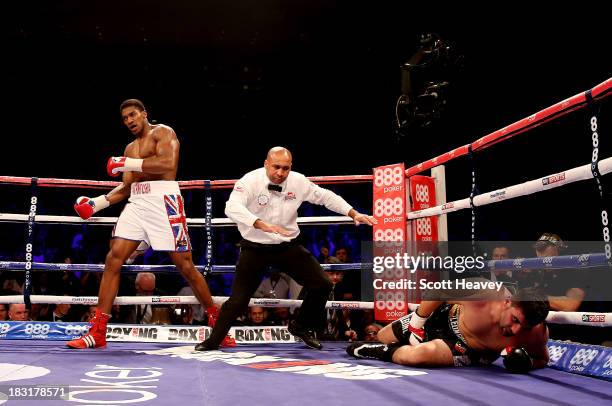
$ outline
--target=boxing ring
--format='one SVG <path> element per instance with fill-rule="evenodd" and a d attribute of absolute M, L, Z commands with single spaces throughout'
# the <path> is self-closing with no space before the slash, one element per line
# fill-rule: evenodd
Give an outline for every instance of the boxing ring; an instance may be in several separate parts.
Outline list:
<path fill-rule="evenodd" d="M 399 404 L 408 402 L 412 404 L 509 405 L 521 404 L 538 405 L 601 405 L 612 401 L 611 383 L 598 379 L 562 372 L 547 368 L 524 375 L 507 374 L 499 362 L 488 368 L 415 369 L 373 361 L 349 359 L 344 351 L 345 343 L 327 343 L 322 351 L 312 351 L 299 344 L 272 344 L 244 346 L 206 353 L 195 353 L 192 345 L 180 346 L 156 343 L 114 343 L 103 350 L 74 352 L 51 341 L 27 342 L 10 340 L 0 342 L 0 351 L 3 355 L 0 372 L 0 385 L 34 385 L 40 383 L 50 386 L 70 386 L 70 398 L 49 404 L 81 403 L 88 404 L 171 404 L 234 405 L 249 402 L 255 404 L 284 404 L 291 402 L 307 405 Z M 22 379 L 7 381 L 7 375 L 17 376 L 21 373 Z M 22 401 L 18 404 L 39 404 L 40 400 Z M 29 374 L 39 377 L 24 378 Z"/>
<path fill-rule="evenodd" d="M 520 375 L 507 373 L 499 360 L 490 367 L 451 368 L 413 368 L 349 357 L 345 352 L 346 342 L 326 342 L 322 351 L 309 350 L 281 327 L 233 328 L 231 334 L 237 338 L 238 347 L 203 353 L 193 351 L 194 344 L 207 337 L 210 328 L 198 326 L 132 326 L 108 325 L 108 348 L 82 351 L 68 350 L 59 342 L 76 337 L 86 331 L 86 323 L 50 323 L 0 321 L 0 404 L 8 401 L 5 395 L 10 388 L 41 385 L 66 389 L 66 395 L 49 404 L 81 403 L 86 404 L 168 404 L 175 402 L 194 404 L 233 405 L 247 401 L 257 404 L 284 403 L 349 405 L 386 402 L 390 403 L 439 404 L 446 402 L 475 405 L 525 404 L 598 405 L 612 402 L 612 348 L 549 341 L 550 367 Z M 0 303 L 96 304 L 98 298 L 43 295 L 31 295 L 30 271 L 77 271 L 102 272 L 103 265 L 44 263 L 32 261 L 34 224 L 115 224 L 116 217 L 93 217 L 87 220 L 71 216 L 37 215 L 36 187 L 55 187 L 110 189 L 118 182 L 0 176 L 0 183 L 32 187 L 29 214 L 0 213 L 0 222 L 27 223 L 26 261 L 0 261 L 0 271 L 26 271 L 25 295 L 0 297 Z M 405 175 L 410 176 L 490 146 L 609 96 L 612 84 L 610 79 L 585 93 L 574 96 L 467 145 L 409 168 Z M 592 164 L 566 170 L 561 181 L 545 183 L 552 175 L 487 193 L 476 194 L 474 187 L 471 197 L 406 214 L 411 221 L 539 192 L 570 183 L 602 176 L 612 171 L 612 158 L 600 159 L 594 155 Z M 608 250 L 602 253 L 516 260 L 489 261 L 488 268 L 497 270 L 585 268 L 610 265 Z M 550 312 L 547 322 L 589 325 L 593 328 L 612 326 L 612 313 Z M 193 296 L 117 297 L 115 304 L 198 304 Z M 213 227 L 233 226 L 229 219 L 213 218 L 207 203 L 205 219 L 191 218 L 186 221 L 193 228 L 203 227 L 209 239 Z M 318 184 L 361 183 L 374 181 L 373 175 L 310 177 Z M 233 187 L 234 180 L 179 182 L 181 189 L 224 189 Z M 353 223 L 350 218 L 341 216 L 299 218 L 298 223 L 303 226 Z M 328 301 L 327 309 L 374 309 L 375 303 L 354 301 Z M 251 304 L 266 307 L 299 307 L 301 300 L 251 299 Z M 208 274 L 232 272 L 234 265 L 213 265 L 211 252 L 207 252 L 205 263 L 196 267 Z M 175 267 L 162 265 L 125 265 L 122 272 L 153 272 L 172 271 Z M 324 268 L 335 270 L 371 270 L 371 263 L 325 264 Z M 21 399 L 22 404 L 38 404 L 39 399 Z M 603 241 L 609 248 L 609 233 L 606 241 L 607 216 Z M 220 304 L 228 298 L 215 296 L 215 303 Z"/>

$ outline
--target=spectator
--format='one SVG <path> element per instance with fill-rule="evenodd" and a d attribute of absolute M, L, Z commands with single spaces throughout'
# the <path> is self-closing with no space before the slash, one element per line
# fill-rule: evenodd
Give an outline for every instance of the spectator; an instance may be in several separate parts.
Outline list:
<path fill-rule="evenodd" d="M 360 286 L 361 282 L 360 277 L 360 273 L 356 272 L 351 272 L 350 274 L 343 277 L 343 287 L 345 290 L 345 297 L 341 299 L 336 295 L 336 300 L 359 300 L 360 294 Z M 350 257 L 350 252 L 348 248 L 344 246 L 339 246 L 334 253 L 334 257 L 330 257 L 330 259 L 333 258 L 337 259 L 338 263 L 349 263 L 353 260 Z M 330 261 L 329 263 L 335 263 Z"/>
<path fill-rule="evenodd" d="M 347 248 L 343 247 L 338 247 L 335 252 L 334 255 L 340 262 L 341 263 L 349 263 L 349 252 Z"/>
<path fill-rule="evenodd" d="M 80 289 L 81 295 L 86 296 L 96 296 L 98 293 L 99 286 L 101 282 L 103 276 L 102 272 L 85 272 L 81 278 L 80 283 Z"/>
<path fill-rule="evenodd" d="M 172 324 L 179 325 L 201 325 L 200 321 L 194 319 L 194 309 L 195 305 L 180 305 L 175 308 L 173 315 L 173 320 Z"/>
<path fill-rule="evenodd" d="M 258 306 L 249 307 L 248 315 L 248 319 L 246 325 L 251 326 L 263 326 L 270 325 L 268 318 L 268 313 L 266 309 L 262 307 Z"/>
<path fill-rule="evenodd" d="M 57 273 L 49 272 L 34 272 L 33 274 L 32 293 L 42 295 L 55 295 L 57 287 L 61 278 Z"/>
<path fill-rule="evenodd" d="M 11 272 L 10 274 L 11 278 L 7 278 L 3 280 L 3 283 L 1 287 L 3 290 L 11 292 L 13 294 L 23 294 L 23 286 L 24 272 Z"/>
<path fill-rule="evenodd" d="M 340 263 L 341 261 L 335 256 L 328 255 L 330 254 L 329 248 L 326 246 L 322 246 L 320 249 L 320 254 L 318 258 L 320 263 L 331 264 Z"/>
<path fill-rule="evenodd" d="M 288 299 L 290 296 L 290 288 L 291 278 L 286 274 L 278 272 L 275 272 L 264 278 L 257 289 L 253 297 L 258 298 L 269 298 Z"/>
<path fill-rule="evenodd" d="M 96 309 L 97 311 L 97 306 L 93 305 L 89 305 L 91 306 L 88 306 L 87 310 L 83 315 L 81 321 L 85 322 L 89 322 L 95 315 Z"/>
<path fill-rule="evenodd" d="M 356 319 L 360 316 L 360 312 L 351 312 L 345 309 L 328 309 L 326 326 L 323 332 L 323 339 L 328 340 L 357 340 L 359 329 L 354 327 L 358 324 Z M 344 271 L 333 271 L 327 270 L 326 272 L 332 283 L 332 290 L 329 296 L 329 300 L 353 300 L 353 295 L 344 282 Z"/>
<path fill-rule="evenodd" d="M 288 307 L 277 307 L 273 308 L 271 321 L 272 325 L 287 326 L 289 322 L 291 314 Z"/>
<path fill-rule="evenodd" d="M 325 262 L 323 263 L 330 264 L 339 264 L 341 263 L 339 259 L 337 257 L 333 256 L 328 256 L 325 260 Z"/>
<path fill-rule="evenodd" d="M 64 322 L 69 322 L 74 321 L 70 315 L 71 304 L 55 304 L 49 308 L 53 310 L 47 315 L 43 316 L 39 315 L 39 317 L 37 320 L 41 321 Z"/>
<path fill-rule="evenodd" d="M 340 309 L 330 311 L 331 316 L 328 320 L 326 328 L 322 335 L 324 340 L 354 341 L 359 339 L 359 332 L 363 331 L 363 316 L 362 312 L 358 310 Z"/>
<path fill-rule="evenodd" d="M 64 271 L 59 282 L 59 286 L 57 286 L 55 290 L 56 294 L 59 291 L 67 293 L 71 295 L 73 294 L 77 294 L 79 291 L 80 280 L 76 277 L 73 271 Z M 67 256 L 62 260 L 66 264 L 72 264 L 73 262 L 71 257 Z"/>
<path fill-rule="evenodd" d="M 500 243 L 500 244 L 495 245 L 491 251 L 491 260 L 505 260 L 510 258 L 510 251 L 508 246 Z M 502 270 L 492 270 L 489 278 L 493 281 L 498 281 L 510 284 L 513 283 L 512 276 L 512 271 Z"/>
<path fill-rule="evenodd" d="M 585 292 L 583 284 L 581 280 L 580 270 L 563 270 L 559 272 L 552 270 L 546 270 L 541 273 L 540 287 L 548 294 L 548 299 L 551 310 L 562 311 L 577 311 L 581 304 L 585 296 Z M 568 248 L 558 235 L 550 233 L 543 233 L 534 246 L 537 257 L 546 257 L 559 256 L 562 249 Z"/>
<path fill-rule="evenodd" d="M 376 322 L 375 317 L 375 313 L 373 309 L 370 309 L 366 310 L 362 310 L 362 318 L 364 325 L 367 325 L 372 324 Z"/>
<path fill-rule="evenodd" d="M 491 258 L 493 260 L 500 260 L 509 259 L 510 257 L 510 251 L 507 245 L 499 244 L 492 249 Z"/>
<path fill-rule="evenodd" d="M 8 314 L 9 320 L 14 321 L 29 321 L 29 312 L 27 309 L 25 304 L 10 304 L 9 307 Z"/>
<path fill-rule="evenodd" d="M 125 306 L 115 305 L 113 305 L 111 309 L 111 316 L 113 320 L 122 321 L 123 321 L 123 317 L 124 313 L 123 314 L 122 308 L 125 308 Z"/>
<path fill-rule="evenodd" d="M 332 284 L 332 289 L 329 295 L 329 300 L 353 300 L 353 295 L 349 288 L 344 281 L 345 273 L 344 271 L 325 270 Z"/>
<path fill-rule="evenodd" d="M 328 246 L 324 245 L 322 245 L 319 249 L 319 254 L 317 260 L 318 258 L 319 263 L 327 263 L 327 259 L 330 255 L 328 254 L 330 254 Z"/>
<path fill-rule="evenodd" d="M 364 341 L 369 342 L 374 342 L 378 341 L 377 336 L 378 333 L 382 328 L 381 324 L 373 323 L 367 325 L 364 330 Z"/>
<path fill-rule="evenodd" d="M 171 324 L 169 307 L 164 305 L 160 305 L 140 304 L 142 305 L 129 306 L 128 311 L 124 319 L 125 322 L 131 324 Z M 135 284 L 136 296 L 161 296 L 164 294 L 156 288 L 156 279 L 155 274 L 148 272 L 139 272 L 136 277 Z"/>
<path fill-rule="evenodd" d="M 52 309 L 51 311 L 52 305 L 50 304 L 36 303 L 32 303 L 30 310 L 30 318 L 37 321 L 44 320 L 48 320 L 48 318 L 51 314 Z"/>
<path fill-rule="evenodd" d="M 202 325 L 206 325 L 207 316 L 205 312 L 204 307 L 199 304 L 195 305 L 185 305 L 191 308 L 186 310 L 182 305 L 179 309 L 178 307 L 179 312 L 176 316 L 180 319 L 173 324 L 187 324 Z M 177 295 L 182 296 L 194 296 L 194 292 L 190 286 L 185 286 L 178 291 Z"/>
<path fill-rule="evenodd" d="M 1 304 L 0 302 L 0 321 L 4 321 L 8 319 L 8 305 L 6 304 Z"/>
<path fill-rule="evenodd" d="M 587 281 L 585 276 L 590 275 L 589 270 L 581 269 L 576 270 L 570 269 L 547 269 L 536 271 L 523 270 L 518 276 L 520 287 L 532 286 L 540 289 L 547 297 L 551 310 L 558 311 L 588 311 L 585 301 L 586 291 L 592 281 Z M 550 337 L 553 339 L 579 341 L 585 343 L 600 344 L 602 340 L 598 332 L 594 332 L 591 327 L 571 325 L 549 324 Z M 538 257 L 550 257 L 559 256 L 567 246 L 557 234 L 549 233 L 543 233 L 534 245 L 535 252 Z M 591 306 L 596 303 L 590 302 Z"/>

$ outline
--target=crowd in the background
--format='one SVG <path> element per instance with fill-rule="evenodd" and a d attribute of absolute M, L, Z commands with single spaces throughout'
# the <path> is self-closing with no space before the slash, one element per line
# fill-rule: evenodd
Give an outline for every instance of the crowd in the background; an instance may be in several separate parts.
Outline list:
<path fill-rule="evenodd" d="M 208 316 L 201 305 L 182 305 L 142 304 L 143 305 L 113 306 L 112 323 L 147 324 L 206 325 Z M 76 296 L 97 296 L 102 272 L 68 271 L 33 271 L 32 294 Z M 373 310 L 350 310 L 335 309 L 327 311 L 326 328 L 318 333 L 325 340 L 375 340 L 377 331 L 382 327 L 375 322 Z M 24 304 L 13 304 L 0 305 L 0 320 L 26 321 L 87 322 L 95 312 L 96 306 L 65 304 L 33 304 L 29 311 Z M 189 286 L 185 286 L 181 278 L 171 272 L 157 273 L 144 272 L 134 273 L 124 272 L 121 276 L 119 296 L 155 296 L 194 295 Z M 238 326 L 285 326 L 299 309 L 286 307 L 268 308 L 253 306 L 233 323 Z M 300 299 L 301 286 L 285 274 L 270 269 L 269 275 L 263 279 L 254 296 L 259 298 Z M 359 269 L 343 271 L 327 271 L 328 276 L 334 285 L 329 300 L 360 300 L 361 292 Z M 311 249 L 324 264 L 350 263 L 354 260 L 349 247 L 327 242 Z M 0 275 L 1 295 L 23 295 L 24 273 L 20 271 L 3 271 Z M 226 296 L 231 288 L 232 273 L 209 275 L 208 280 L 213 296 Z M 136 259 L 136 263 L 155 262 L 157 255 L 150 250 Z M 237 251 L 236 245 L 222 243 L 217 249 L 226 258 L 231 258 L 231 253 L 222 250 Z M 59 261 L 69 264 L 75 262 L 67 255 Z M 80 243 L 83 237 L 77 233 L 73 240 Z M 78 249 L 78 244 L 73 244 L 73 249 Z"/>
<path fill-rule="evenodd" d="M 552 311 L 575 311 L 610 312 L 612 302 L 607 299 L 600 283 L 584 270 L 550 270 L 534 271 L 522 269 L 521 271 L 492 271 L 489 276 L 491 280 L 504 282 L 509 289 L 532 286 L 542 289 L 547 294 Z M 200 305 L 176 305 L 147 304 L 113 307 L 112 323 L 207 325 L 207 314 Z M 316 334 L 323 340 L 368 341 L 376 340 L 376 333 L 382 326 L 376 322 L 372 310 L 335 309 L 327 309 L 325 328 Z M 102 272 L 66 271 L 33 271 L 32 294 L 79 296 L 97 296 Z M 119 296 L 157 296 L 194 295 L 191 290 L 176 273 L 122 272 Z M 95 306 L 63 304 L 33 304 L 29 311 L 24 304 L 0 304 L 0 320 L 25 320 L 67 322 L 88 321 L 95 312 Z M 285 326 L 300 308 L 284 307 L 268 308 L 256 306 L 250 308 L 233 323 L 238 326 Z M 254 296 L 259 298 L 300 299 L 301 286 L 285 274 L 271 270 L 262 281 Z M 362 286 L 360 271 L 356 269 L 344 271 L 332 270 L 325 271 L 334 286 L 329 299 L 355 301 L 362 300 L 362 288 L 371 289 Z M 344 245 L 326 240 L 306 244 L 322 264 L 358 263 L 361 259 L 360 253 L 352 251 L 355 245 Z M 596 329 L 580 326 L 550 324 L 551 338 L 565 339 L 596 344 L 609 344 L 610 328 Z M 563 255 L 567 246 L 557 234 L 545 233 L 533 244 L 533 257 L 549 257 Z M 0 275 L 0 295 L 21 295 L 23 291 L 24 273 L 19 271 L 3 271 Z M 207 277 L 213 296 L 227 296 L 231 288 L 232 273 L 221 274 L 213 273 Z M 490 259 L 498 260 L 515 258 L 519 255 L 512 252 L 511 246 L 500 243 L 490 248 Z M 227 260 L 236 259 L 237 247 L 221 238 L 216 249 Z M 156 263 L 159 258 L 150 250 L 144 255 L 136 259 L 136 263 Z M 72 249 L 79 255 L 79 243 L 84 239 L 77 233 L 73 239 Z M 70 263 L 74 262 L 70 256 L 64 256 L 59 262 Z"/>

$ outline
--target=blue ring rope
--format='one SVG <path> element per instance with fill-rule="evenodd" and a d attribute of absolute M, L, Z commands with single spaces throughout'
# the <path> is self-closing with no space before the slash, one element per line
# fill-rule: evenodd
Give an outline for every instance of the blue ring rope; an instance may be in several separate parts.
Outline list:
<path fill-rule="evenodd" d="M 607 260 L 604 253 L 593 253 L 591 254 L 567 255 L 548 257 L 542 257 L 496 260 L 487 261 L 483 271 L 519 270 L 524 269 L 536 270 L 549 269 L 581 269 L 607 266 Z M 81 271 L 102 272 L 105 266 L 101 264 L 88 264 L 42 263 L 32 262 L 31 269 L 36 270 L 59 271 Z M 369 271 L 373 268 L 371 263 L 346 263 L 344 264 L 320 264 L 324 270 L 338 271 L 359 270 L 365 270 Z M 136 272 L 146 271 L 159 272 L 175 271 L 175 267 L 171 265 L 124 265 L 121 271 Z M 0 261 L 0 270 L 21 271 L 25 270 L 26 262 L 6 261 Z M 235 265 L 213 265 L 211 272 L 216 273 L 228 273 L 235 271 Z M 197 270 L 202 270 L 204 266 L 196 266 Z"/>

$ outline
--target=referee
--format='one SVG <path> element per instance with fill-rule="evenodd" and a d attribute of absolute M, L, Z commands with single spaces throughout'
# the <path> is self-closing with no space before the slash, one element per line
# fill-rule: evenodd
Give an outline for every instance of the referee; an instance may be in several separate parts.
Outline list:
<path fill-rule="evenodd" d="M 324 206 L 337 213 L 350 216 L 356 224 L 374 225 L 377 221 L 373 217 L 357 212 L 340 196 L 309 181 L 304 175 L 291 171 L 292 157 L 290 151 L 282 147 L 275 147 L 269 150 L 263 167 L 250 172 L 237 181 L 226 205 L 225 214 L 236 223 L 243 238 L 240 243 L 241 247 L 230 298 L 224 303 L 210 337 L 194 348 L 199 351 L 216 350 L 228 332 L 232 323 L 248 306 L 250 299 L 259 285 L 268 266 L 272 266 L 288 274 L 304 287 L 304 299 L 297 319 L 290 322 L 288 328 L 290 333 L 302 339 L 309 347 L 319 349 L 323 348 L 312 331 L 323 326 L 325 319 L 325 305 L 332 287 L 332 283 L 314 256 L 295 240 L 300 232 L 297 222 L 297 210 L 303 201 Z"/>

